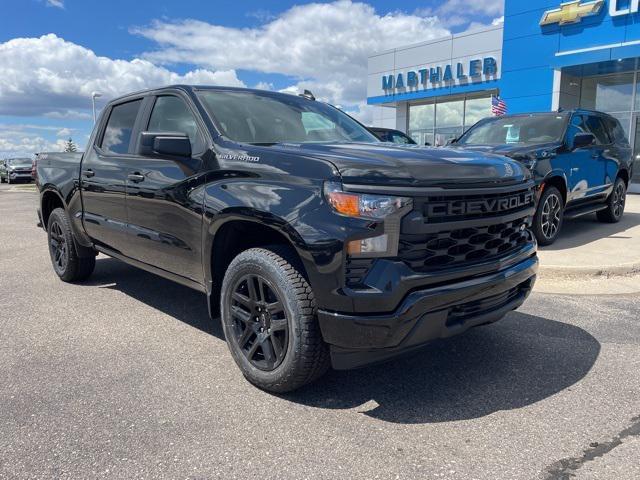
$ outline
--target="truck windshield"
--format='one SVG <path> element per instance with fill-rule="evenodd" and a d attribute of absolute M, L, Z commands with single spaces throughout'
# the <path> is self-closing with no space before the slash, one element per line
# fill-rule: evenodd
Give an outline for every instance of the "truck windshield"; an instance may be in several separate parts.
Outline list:
<path fill-rule="evenodd" d="M 567 113 L 514 116 L 504 116 L 483 120 L 471 128 L 457 140 L 455 144 L 470 145 L 492 145 L 515 144 L 529 145 L 556 142 L 561 141 L 565 131 L 568 117 Z"/>
<path fill-rule="evenodd" d="M 379 143 L 378 139 L 361 125 L 339 110 L 327 104 L 288 94 L 273 94 L 268 92 L 211 90 L 200 90 L 198 95 L 207 110 L 225 137 L 238 142 L 256 144 L 339 142 L 364 142 Z"/>

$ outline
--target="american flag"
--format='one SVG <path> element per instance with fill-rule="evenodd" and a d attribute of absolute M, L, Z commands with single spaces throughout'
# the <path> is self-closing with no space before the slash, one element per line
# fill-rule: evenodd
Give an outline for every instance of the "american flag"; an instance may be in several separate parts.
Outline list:
<path fill-rule="evenodd" d="M 496 116 L 505 115 L 507 112 L 507 105 L 503 100 L 496 96 L 492 96 L 491 101 L 491 110 L 493 115 Z"/>

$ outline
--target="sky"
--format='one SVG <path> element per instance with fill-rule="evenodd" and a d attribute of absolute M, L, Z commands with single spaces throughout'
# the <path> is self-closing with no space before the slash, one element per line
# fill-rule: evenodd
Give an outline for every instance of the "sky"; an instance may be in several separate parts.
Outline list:
<path fill-rule="evenodd" d="M 91 92 L 98 91 L 104 95 L 98 100 L 98 109 L 109 99 L 132 91 L 175 83 L 242 86 L 298 93 L 308 88 L 320 99 L 339 106 L 366 123 L 371 120 L 371 109 L 366 104 L 366 75 L 368 54 L 501 22 L 504 0 L 405 0 L 401 2 L 340 0 L 328 2 L 227 0 L 157 2 L 149 0 L 0 0 L 0 158 L 27 156 L 35 152 L 61 150 L 66 139 L 71 138 L 83 150 L 92 128 Z"/>

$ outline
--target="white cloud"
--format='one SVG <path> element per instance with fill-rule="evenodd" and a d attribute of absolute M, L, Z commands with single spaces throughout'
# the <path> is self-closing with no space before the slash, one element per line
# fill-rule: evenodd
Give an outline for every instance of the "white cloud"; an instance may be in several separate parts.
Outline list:
<path fill-rule="evenodd" d="M 481 26 L 488 26 L 477 21 L 477 17 L 496 17 L 491 24 L 495 25 L 495 23 L 504 12 L 504 0 L 477 0 L 470 2 L 467 0 L 449 0 L 441 3 L 437 8 L 430 7 L 419 9 L 416 13 L 424 15 L 432 15 L 438 17 L 443 24 L 449 27 L 453 27 L 469 25 L 471 30 Z"/>
<path fill-rule="evenodd" d="M 73 129 L 52 125 L 17 124 L 0 123 L 0 158 L 7 158 L 14 157 L 29 156 L 35 153 L 45 151 L 62 151 L 64 148 L 64 141 L 72 135 Z M 56 135 L 59 137 L 64 136 L 65 138 L 59 138 L 55 140 L 50 140 L 44 137 L 57 133 L 63 133 L 66 135 Z"/>
<path fill-rule="evenodd" d="M 59 139 L 54 142 L 47 140 L 41 136 L 24 135 L 19 135 L 19 132 L 14 132 L 10 131 L 4 132 L 0 131 L 0 158 L 23 157 L 28 157 L 37 152 L 50 151 L 64 151 L 64 139 Z"/>
<path fill-rule="evenodd" d="M 62 111 L 53 111 L 44 113 L 43 117 L 47 118 L 58 119 L 70 119 L 87 120 L 92 118 L 92 114 L 88 112 L 70 109 Z"/>
<path fill-rule="evenodd" d="M 46 0 L 46 5 L 52 7 L 61 8 L 59 9 L 64 9 L 64 1 L 62 0 Z"/>
<path fill-rule="evenodd" d="M 135 59 L 129 61 L 97 56 L 93 51 L 62 39 L 52 33 L 38 38 L 16 38 L 0 44 L 0 63 L 3 67 L 0 77 L 0 115 L 29 116 L 43 115 L 52 118 L 86 118 L 91 105 L 91 91 L 101 91 L 104 95 L 103 100 L 133 91 L 175 83 L 206 84 L 244 86 L 233 70 L 217 71 L 198 69 L 180 75 L 153 64 L 149 60 Z"/>
<path fill-rule="evenodd" d="M 149 26 L 136 28 L 131 31 L 156 42 L 159 48 L 144 55 L 145 59 L 164 64 L 196 64 L 207 68 L 227 70 L 243 69 L 267 73 L 279 73 L 299 79 L 292 89 L 298 91 L 308 87 L 318 98 L 341 104 L 355 105 L 366 97 L 366 80 L 367 56 L 374 52 L 443 36 L 450 33 L 437 18 L 397 12 L 380 16 L 371 5 L 342 0 L 331 3 L 315 3 L 293 7 L 274 19 L 257 28 L 231 28 L 195 20 L 185 20 L 176 22 L 156 21 Z"/>
<path fill-rule="evenodd" d="M 496 18 L 492 20 L 491 24 L 493 25 L 491 26 L 496 26 L 504 24 L 504 15 L 501 16 Z"/>

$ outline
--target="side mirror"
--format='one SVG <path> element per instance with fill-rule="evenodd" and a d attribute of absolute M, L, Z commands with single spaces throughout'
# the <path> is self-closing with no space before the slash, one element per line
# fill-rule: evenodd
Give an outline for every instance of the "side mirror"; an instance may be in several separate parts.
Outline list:
<path fill-rule="evenodd" d="M 457 138 L 454 138 L 447 140 L 446 144 L 447 146 L 452 145 L 456 143 L 458 139 Z"/>
<path fill-rule="evenodd" d="M 593 134 L 589 133 L 578 133 L 573 137 L 573 142 L 572 149 L 584 148 L 593 145 L 595 142 L 595 138 Z"/>
<path fill-rule="evenodd" d="M 142 132 L 140 135 L 140 140 L 137 154 L 145 156 L 160 156 L 183 157 L 191 157 L 191 144 L 187 134 L 179 132 Z"/>
<path fill-rule="evenodd" d="M 431 143 L 427 141 L 425 141 L 424 145 L 427 146 L 431 146 Z"/>

